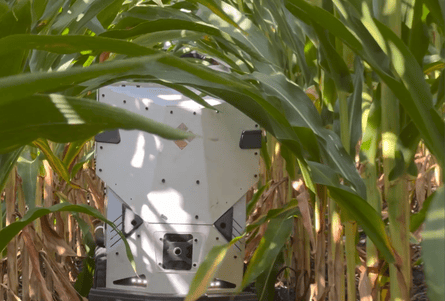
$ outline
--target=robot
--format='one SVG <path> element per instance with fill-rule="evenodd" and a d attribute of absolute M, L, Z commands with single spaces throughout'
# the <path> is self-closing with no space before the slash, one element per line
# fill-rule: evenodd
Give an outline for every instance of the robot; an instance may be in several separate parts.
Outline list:
<path fill-rule="evenodd" d="M 98 100 L 139 114 L 196 135 L 188 140 L 169 141 L 145 132 L 117 130 L 105 132 L 96 136 L 96 173 L 106 184 L 107 205 L 106 216 L 117 225 L 127 239 L 135 259 L 138 275 L 135 274 L 127 258 L 123 241 L 111 227 L 105 227 L 103 241 L 98 242 L 94 288 L 90 291 L 89 300 L 183 300 L 198 268 L 212 247 L 226 243 L 244 232 L 246 217 L 246 192 L 257 180 L 262 134 L 257 124 L 224 101 L 208 96 L 203 98 L 218 111 L 207 109 L 173 89 L 150 83 L 119 82 L 99 89 Z M 257 300 L 253 294 L 243 293 L 235 296 L 243 278 L 244 242 L 240 241 L 232 246 L 202 300 Z"/>

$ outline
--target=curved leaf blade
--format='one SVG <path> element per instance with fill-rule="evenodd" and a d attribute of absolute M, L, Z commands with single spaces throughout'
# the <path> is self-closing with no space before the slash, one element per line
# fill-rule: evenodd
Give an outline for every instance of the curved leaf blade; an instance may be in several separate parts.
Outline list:
<path fill-rule="evenodd" d="M 268 225 L 267 229 L 258 246 L 250 262 L 244 275 L 240 290 L 244 288 L 252 282 L 259 276 L 266 271 L 267 268 L 271 266 L 271 262 L 274 262 L 290 235 L 293 227 L 294 221 L 291 214 L 291 216 L 271 219 Z"/>
<path fill-rule="evenodd" d="M 441 300 L 445 295 L 445 287 L 443 284 L 445 281 L 445 257 L 443 256 L 445 252 L 445 205 L 444 198 L 445 200 L 444 185 L 438 189 L 431 203 L 426 216 L 425 228 L 422 234 L 423 239 L 422 246 L 422 256 L 425 266 L 425 275 L 428 288 L 427 292 L 430 300 Z"/>
<path fill-rule="evenodd" d="M 190 286 L 189 291 L 184 301 L 192 301 L 196 300 L 200 297 L 206 292 L 208 287 L 213 279 L 216 272 L 223 261 L 230 247 L 231 247 L 237 242 L 244 237 L 244 235 L 235 238 L 229 243 L 213 247 L 207 255 L 203 262 L 200 265 Z"/>
<path fill-rule="evenodd" d="M 147 48 L 134 43 L 105 37 L 96 36 L 74 35 L 65 35 L 61 36 L 22 34 L 15 34 L 0 39 L 0 55 L 6 55 L 21 50 L 26 49 L 30 50 L 33 49 L 46 51 L 61 54 L 77 53 L 88 50 L 99 51 L 106 51 L 133 56 L 138 56 L 150 54 L 154 52 Z"/>
<path fill-rule="evenodd" d="M 397 97 L 416 125 L 430 151 L 435 155 L 442 167 L 445 161 L 444 132 L 445 125 L 432 105 L 432 97 L 425 80 L 423 73 L 414 56 L 402 40 L 395 35 L 391 30 L 381 23 L 367 15 L 362 15 L 363 23 L 349 15 L 350 22 L 348 27 L 331 14 L 318 7 L 311 5 L 304 1 L 288 0 L 286 7 L 297 16 L 303 15 L 307 19 L 318 24 L 346 43 L 349 47 L 366 61 L 388 86 Z M 390 69 L 381 62 L 391 56 L 397 76 L 393 75 Z"/>
<path fill-rule="evenodd" d="M 155 134 L 167 139 L 186 139 L 192 135 L 134 113 L 102 103 L 86 99 L 82 99 L 53 94 L 48 95 L 36 95 L 4 104 L 0 103 L 0 110 L 3 117 L 0 121 L 0 152 L 7 152 L 37 139 L 42 138 L 63 143 L 90 138 L 101 131 L 119 128 L 130 130 L 137 129 Z M 65 180 L 69 181 L 69 173 L 62 166 L 59 171 Z M 45 143 L 38 143 L 41 148 L 45 149 Z M 21 110 L 24 106 L 28 110 Z"/>
<path fill-rule="evenodd" d="M 3 237 L 0 241 L 0 253 L 4 250 L 9 242 L 24 228 L 38 218 L 42 217 L 51 213 L 58 212 L 71 212 L 69 211 L 84 213 L 99 219 L 112 227 L 120 236 L 125 243 L 126 253 L 132 267 L 136 272 L 136 267 L 131 250 L 122 232 L 118 229 L 114 223 L 106 219 L 98 210 L 87 205 L 74 205 L 66 202 L 47 207 L 37 207 L 29 210 L 21 220 L 12 223 L 0 231 L 0 237 Z"/>
<path fill-rule="evenodd" d="M 393 263 L 395 260 L 392 246 L 386 232 L 385 227 L 380 214 L 368 203 L 362 198 L 356 194 L 346 186 L 342 186 L 338 184 L 338 175 L 326 166 L 316 162 L 308 161 L 312 173 L 314 182 L 328 187 L 331 196 L 343 210 L 345 210 L 351 218 L 358 222 L 368 236 L 380 251 L 388 263 Z"/>
<path fill-rule="evenodd" d="M 3 191 L 4 188 L 8 179 L 9 174 L 12 170 L 20 156 L 24 148 L 24 146 L 22 146 L 8 153 L 0 154 L 0 191 Z"/>

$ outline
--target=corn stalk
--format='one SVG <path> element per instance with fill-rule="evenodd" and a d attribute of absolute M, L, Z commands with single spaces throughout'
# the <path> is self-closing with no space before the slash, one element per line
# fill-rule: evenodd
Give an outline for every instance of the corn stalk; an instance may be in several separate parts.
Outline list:
<path fill-rule="evenodd" d="M 391 265 L 390 270 L 391 300 L 408 300 L 410 287 L 411 273 L 411 262 L 409 242 L 409 214 L 410 210 L 407 192 L 407 183 L 404 175 L 393 181 L 389 180 L 389 175 L 396 165 L 396 158 L 397 140 L 400 134 L 401 114 L 399 108 L 399 101 L 387 85 L 382 84 L 382 147 L 384 182 L 384 193 L 385 199 L 388 204 L 389 222 L 389 229 L 394 249 L 397 255 L 396 263 Z M 384 1 L 381 8 L 382 13 L 381 18 L 386 25 L 395 33 L 400 37 L 401 35 L 401 1 Z"/>

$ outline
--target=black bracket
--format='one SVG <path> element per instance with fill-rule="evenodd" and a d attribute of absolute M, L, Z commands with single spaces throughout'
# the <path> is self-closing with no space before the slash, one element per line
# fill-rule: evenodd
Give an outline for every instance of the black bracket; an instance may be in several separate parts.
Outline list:
<path fill-rule="evenodd" d="M 96 135 L 95 137 L 95 141 L 98 142 L 114 144 L 119 144 L 121 140 L 120 134 L 118 129 L 114 130 L 108 131 L 105 131 Z"/>
<path fill-rule="evenodd" d="M 240 139 L 239 145 L 241 149 L 260 149 L 262 145 L 262 130 L 249 130 L 247 131 L 242 131 L 242 133 Z"/>

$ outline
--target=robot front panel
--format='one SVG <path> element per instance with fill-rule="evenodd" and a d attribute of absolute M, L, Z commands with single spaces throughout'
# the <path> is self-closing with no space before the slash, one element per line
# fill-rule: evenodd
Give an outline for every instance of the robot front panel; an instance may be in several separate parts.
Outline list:
<path fill-rule="evenodd" d="M 152 294 L 164 294 L 185 295 L 199 265 L 213 246 L 225 243 L 245 230 L 245 193 L 257 180 L 259 149 L 240 149 L 240 138 L 243 132 L 257 129 L 257 124 L 225 102 L 209 97 L 204 98 L 219 111 L 206 109 L 172 89 L 152 84 L 121 83 L 99 89 L 99 101 L 124 108 L 152 119 L 195 134 L 196 138 L 179 141 L 169 141 L 141 131 L 119 131 L 97 140 L 96 172 L 108 185 L 107 218 L 115 222 L 126 235 L 134 255 L 139 274 L 144 276 L 136 278 L 126 258 L 124 245 L 118 236 L 108 227 L 106 232 L 107 262 L 107 287 L 132 290 L 139 290 Z M 240 284 L 242 277 L 244 250 L 242 242 L 232 247 L 226 260 L 232 273 L 223 272 L 208 292 L 233 291 Z"/>

